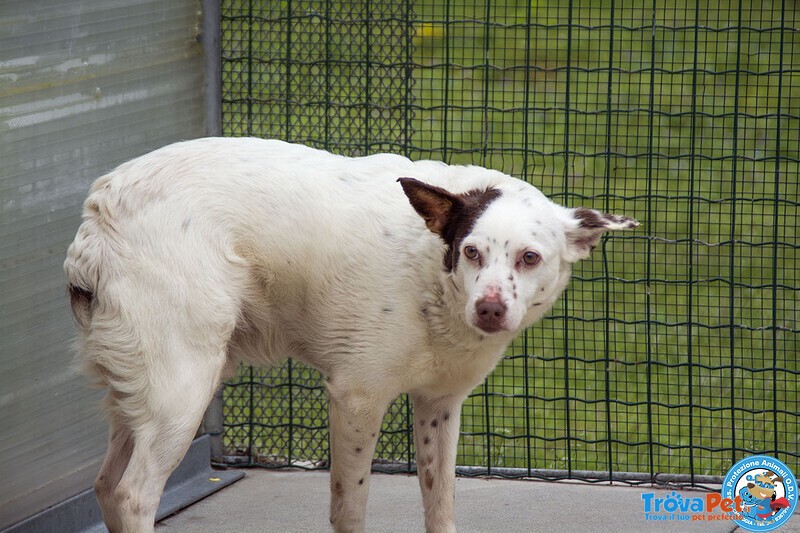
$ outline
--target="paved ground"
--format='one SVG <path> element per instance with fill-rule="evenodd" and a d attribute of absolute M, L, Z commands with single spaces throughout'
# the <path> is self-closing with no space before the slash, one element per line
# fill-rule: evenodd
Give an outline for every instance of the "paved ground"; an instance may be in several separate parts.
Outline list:
<path fill-rule="evenodd" d="M 458 478 L 456 488 L 457 525 L 460 533 L 485 532 L 523 532 L 530 533 L 560 531 L 571 532 L 706 532 L 717 533 L 740 532 L 732 522 L 696 522 L 644 520 L 642 493 L 653 492 L 657 498 L 666 496 L 670 491 L 639 487 L 590 485 L 581 483 L 555 483 L 515 480 Z M 158 524 L 157 533 L 262 532 L 330 532 L 327 515 L 329 476 L 327 472 L 277 471 L 250 468 L 243 479 Z M 371 479 L 367 526 L 368 532 L 423 532 L 422 510 L 417 481 L 415 476 L 374 474 Z M 777 530 L 781 533 L 800 533 L 800 510 L 790 522 Z M 684 498 L 705 497 L 705 492 L 680 491 Z"/>

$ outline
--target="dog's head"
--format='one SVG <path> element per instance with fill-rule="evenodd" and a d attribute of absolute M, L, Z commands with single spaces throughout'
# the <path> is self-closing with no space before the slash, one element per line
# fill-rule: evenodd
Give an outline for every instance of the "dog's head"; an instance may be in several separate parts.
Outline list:
<path fill-rule="evenodd" d="M 453 276 L 457 285 L 464 290 L 466 301 L 465 312 L 468 324 L 482 333 L 515 332 L 530 325 L 550 308 L 567 284 L 571 264 L 588 256 L 605 231 L 634 228 L 640 224 L 631 218 L 608 214 L 582 207 L 571 209 L 553 203 L 534 187 L 522 181 L 456 194 L 411 178 L 400 178 L 400 182 L 412 206 L 424 220 L 429 230 L 440 236 L 446 245 L 443 268 Z"/>

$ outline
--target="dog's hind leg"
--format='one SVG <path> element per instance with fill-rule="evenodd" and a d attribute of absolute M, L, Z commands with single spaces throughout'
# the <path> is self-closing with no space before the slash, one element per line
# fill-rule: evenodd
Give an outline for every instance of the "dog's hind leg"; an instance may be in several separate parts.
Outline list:
<path fill-rule="evenodd" d="M 454 509 L 455 487 L 455 467 L 462 397 L 431 397 L 421 394 L 411 394 L 414 412 L 414 435 L 417 460 L 417 471 L 424 504 L 426 531 L 430 533 L 455 532 Z"/>
<path fill-rule="evenodd" d="M 365 516 L 369 482 L 372 460 L 383 416 L 391 399 L 372 392 L 349 388 L 330 379 L 327 384 L 330 403 L 330 431 L 332 462 L 331 467 L 331 492 L 330 521 L 335 531 L 352 533 L 363 532 L 365 528 Z"/>
<path fill-rule="evenodd" d="M 133 449 L 133 440 L 131 431 L 118 416 L 112 415 L 110 422 L 108 448 L 103 464 L 94 483 L 95 494 L 101 509 L 104 521 L 110 531 L 122 531 L 122 523 L 114 497 L 114 492 L 120 480 L 128 465 Z M 113 403 L 113 398 L 108 398 L 109 403 Z"/>
<path fill-rule="evenodd" d="M 132 448 L 127 466 L 113 492 L 113 500 L 116 507 L 121 531 L 127 533 L 153 532 L 157 509 L 167 479 L 183 458 L 195 434 L 207 406 L 219 381 L 225 359 L 224 354 L 195 354 L 190 357 L 185 356 L 162 361 L 157 375 L 151 375 L 147 393 L 140 398 L 130 398 L 140 404 L 131 423 Z"/>

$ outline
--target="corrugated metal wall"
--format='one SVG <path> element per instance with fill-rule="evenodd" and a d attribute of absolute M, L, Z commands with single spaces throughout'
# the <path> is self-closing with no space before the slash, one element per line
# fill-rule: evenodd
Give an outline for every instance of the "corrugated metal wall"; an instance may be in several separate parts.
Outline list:
<path fill-rule="evenodd" d="M 73 328 L 68 309 L 62 269 L 65 252 L 79 224 L 80 208 L 91 181 L 121 162 L 167 143 L 204 135 L 203 52 L 198 39 L 201 20 L 199 0 L 59 0 L 17 1 L 1 0 L 0 5 L 0 529 L 90 487 L 106 446 L 106 425 L 98 411 L 99 392 L 87 389 L 84 379 L 70 368 Z"/>

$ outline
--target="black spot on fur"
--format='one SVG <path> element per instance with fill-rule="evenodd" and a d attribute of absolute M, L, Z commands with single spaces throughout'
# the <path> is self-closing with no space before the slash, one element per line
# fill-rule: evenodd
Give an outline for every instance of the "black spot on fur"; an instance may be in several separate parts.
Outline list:
<path fill-rule="evenodd" d="M 361 447 L 357 447 L 356 449 L 355 447 L 355 451 L 356 453 L 360 453 L 362 452 L 362 448 Z"/>
<path fill-rule="evenodd" d="M 449 420 L 450 416 L 449 412 L 445 412 L 442 417 L 444 421 L 445 421 Z"/>
<path fill-rule="evenodd" d="M 393 308 L 389 307 L 384 307 L 382 310 L 383 312 L 389 314 L 387 313 L 391 313 L 395 310 Z"/>
<path fill-rule="evenodd" d="M 364 478 L 361 478 L 358 483 L 359 485 L 363 485 L 364 481 Z"/>
<path fill-rule="evenodd" d="M 438 426 L 438 422 L 435 418 L 434 420 L 432 420 L 430 425 L 435 428 L 436 427 Z"/>
<path fill-rule="evenodd" d="M 430 442 L 430 438 L 429 436 L 425 436 L 423 440 L 423 444 L 428 445 Z"/>
<path fill-rule="evenodd" d="M 374 431 L 372 434 L 371 432 L 371 437 L 374 437 L 372 438 L 376 437 L 376 433 Z"/>

